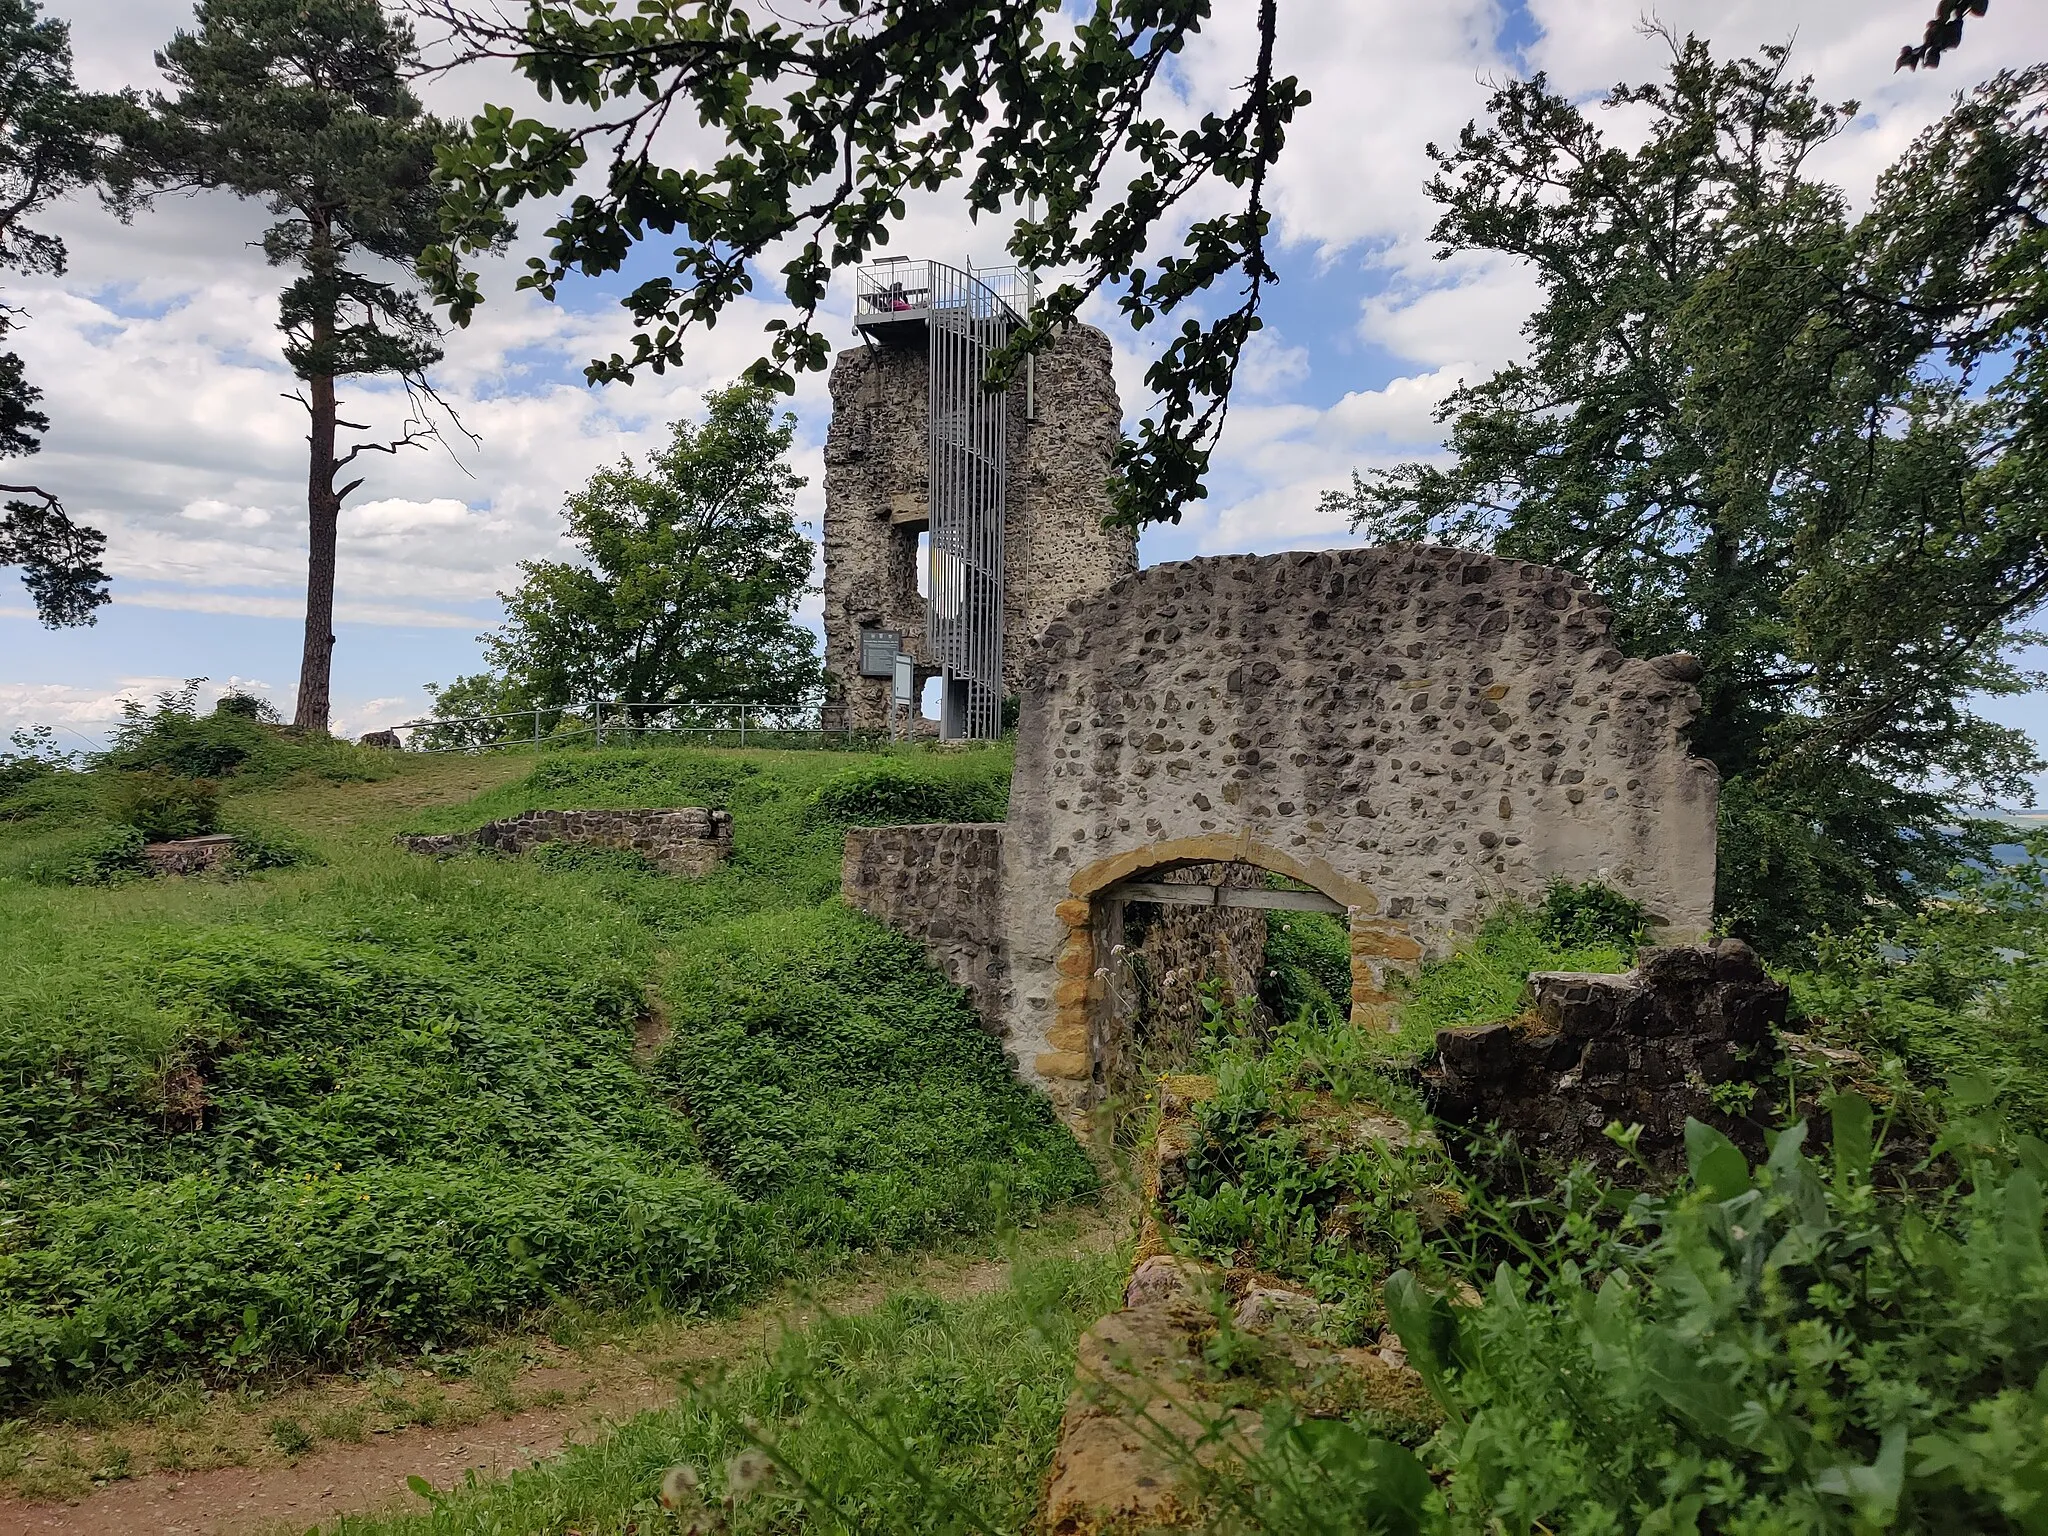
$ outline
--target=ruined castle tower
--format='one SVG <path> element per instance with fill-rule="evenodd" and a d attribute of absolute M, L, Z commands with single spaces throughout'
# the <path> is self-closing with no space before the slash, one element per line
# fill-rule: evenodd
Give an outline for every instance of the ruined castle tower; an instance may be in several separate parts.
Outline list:
<path fill-rule="evenodd" d="M 833 412 L 825 452 L 825 660 L 837 686 L 834 723 L 878 731 L 888 725 L 893 659 L 899 649 L 913 659 L 917 687 L 943 676 L 942 736 L 989 736 L 1000 728 L 1001 701 L 1018 693 L 1022 657 L 1032 640 L 1074 599 L 1094 595 L 1137 568 L 1135 537 L 1101 526 L 1110 508 L 1106 482 L 1121 423 L 1107 336 L 1091 327 L 1072 325 L 1003 393 L 981 388 L 986 362 L 1028 306 L 1028 288 L 1009 271 L 964 272 L 938 263 L 896 262 L 862 271 L 855 312 L 863 343 L 838 355 L 830 378 Z"/>

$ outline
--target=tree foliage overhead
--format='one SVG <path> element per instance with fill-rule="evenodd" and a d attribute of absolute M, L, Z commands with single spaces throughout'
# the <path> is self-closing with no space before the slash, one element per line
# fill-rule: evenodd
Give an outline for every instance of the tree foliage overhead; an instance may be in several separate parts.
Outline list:
<path fill-rule="evenodd" d="M 1855 112 L 1819 101 L 1777 48 L 1731 63 L 1676 39 L 1668 80 L 1613 92 L 1608 103 L 1645 110 L 1651 128 L 1638 149 L 1622 149 L 1540 77 L 1502 87 L 1452 151 L 1434 150 L 1441 248 L 1508 253 L 1531 265 L 1545 298 L 1525 327 L 1528 359 L 1455 391 L 1444 404 L 1452 461 L 1371 472 L 1330 500 L 1377 537 L 1469 543 L 1582 571 L 1612 602 L 1619 642 L 1637 654 L 1693 650 L 1707 668 L 1693 742 L 1724 774 L 1720 904 L 1764 942 L 1786 942 L 1796 913 L 1853 926 L 1869 897 L 1906 901 L 1971 844 L 1954 807 L 2023 799 L 2037 758 L 2028 737 L 1973 713 L 1970 698 L 2028 688 L 2012 660 L 2048 590 L 2048 407 L 2040 348 L 2048 318 L 2042 214 L 2048 183 L 2048 67 L 2001 75 L 1971 94 L 1885 174 L 1863 219 L 1807 163 Z"/>
<path fill-rule="evenodd" d="M 0 269 L 27 274 L 62 275 L 68 256 L 62 240 L 25 222 L 74 190 L 105 182 L 110 202 L 121 206 L 121 179 L 108 180 L 110 136 L 132 104 L 127 98 L 80 92 L 75 84 L 68 23 L 41 15 L 35 0 L 0 0 Z M 43 623 L 51 627 L 93 623 L 97 608 L 107 602 L 108 575 L 100 564 L 105 536 L 70 519 L 57 495 L 35 484 L 0 484 L 0 493 L 15 497 L 0 505 L 0 566 L 19 566 Z M 18 353 L 0 351 L 0 458 L 36 453 L 50 422 L 38 407 L 43 391 L 29 382 Z M 0 302 L 0 341 L 20 324 L 20 310 Z"/>
<path fill-rule="evenodd" d="M 1961 46 L 1965 21 L 1969 16 L 1984 17 L 1987 13 L 1989 0 L 1939 0 L 1935 15 L 1926 25 L 1921 43 L 1903 46 L 1893 69 L 1938 68 L 1942 55 Z"/>
<path fill-rule="evenodd" d="M 575 197 L 521 283 L 552 298 L 569 273 L 615 273 L 642 239 L 674 239 L 675 275 L 644 282 L 624 300 L 640 329 L 631 352 L 592 363 L 591 380 L 624 380 L 679 363 L 689 338 L 753 290 L 758 261 L 788 252 L 778 277 L 795 318 L 770 322 L 773 346 L 749 378 L 787 390 L 795 372 L 828 367 L 832 350 L 816 319 L 834 271 L 878 255 L 912 195 L 961 183 L 973 214 L 1016 213 L 1007 248 L 1022 265 L 1077 274 L 1050 292 L 1008 361 L 1045 342 L 1097 290 L 1110 289 L 1135 327 L 1184 317 L 1219 280 L 1239 278 L 1235 307 L 1207 322 L 1185 317 L 1146 377 L 1159 402 L 1117 457 L 1119 517 L 1133 523 L 1172 518 L 1198 495 L 1238 360 L 1269 282 L 1265 178 L 1307 93 L 1273 71 L 1278 0 L 1260 0 L 1256 52 L 1232 109 L 1176 129 L 1159 112 L 1174 88 L 1174 59 L 1210 20 L 1209 0 L 1095 0 L 1067 31 L 1056 0 L 843 0 L 800 22 L 711 0 L 628 6 L 611 0 L 535 1 L 515 26 L 457 0 L 419 0 L 459 39 L 458 57 L 508 59 L 542 94 L 592 114 L 581 126 L 557 127 L 492 106 L 475 120 L 471 139 L 445 158 L 452 220 L 481 232 L 525 200 L 563 194 L 594 159 L 604 166 L 601 188 Z M 437 294 L 465 322 L 481 298 L 459 237 L 432 258 Z M 1150 245 L 1183 202 L 1216 181 L 1232 189 L 1230 210 L 1193 221 L 1178 252 L 1153 256 Z M 717 159 L 685 168 L 662 163 L 662 137 L 696 124 L 725 139 Z"/>
<path fill-rule="evenodd" d="M 309 590 L 296 724 L 324 731 L 328 720 L 336 530 L 341 504 L 363 481 L 338 479 L 365 452 L 391 453 L 435 436 L 426 371 L 442 357 L 438 326 L 414 278 L 414 263 L 442 235 L 440 196 L 432 181 L 436 152 L 455 137 L 451 126 L 427 114 L 405 80 L 415 61 L 414 35 L 373 0 L 200 0 L 195 31 L 180 31 L 156 59 L 177 94 L 153 96 L 151 120 L 131 136 L 130 152 L 140 173 L 160 190 L 221 189 L 266 203 L 277 218 L 261 242 L 270 263 L 296 271 L 279 298 L 285 359 L 307 387 L 302 400 L 309 417 Z M 394 375 L 406 385 L 411 414 L 396 438 L 340 448 L 337 397 L 337 378 Z"/>
<path fill-rule="evenodd" d="M 789 703 L 821 681 L 813 635 L 793 619 L 812 572 L 813 548 L 793 514 L 795 493 L 806 483 L 787 466 L 795 420 L 775 418 L 767 391 L 739 384 L 709 396 L 703 423 L 674 422 L 669 443 L 640 467 L 629 458 L 598 473 L 563 506 L 568 535 L 586 562 L 525 561 L 520 587 L 506 594 L 507 624 L 484 639 L 490 671 L 437 690 L 437 714 L 447 718 L 521 710 L 555 711 L 589 701 Z"/>

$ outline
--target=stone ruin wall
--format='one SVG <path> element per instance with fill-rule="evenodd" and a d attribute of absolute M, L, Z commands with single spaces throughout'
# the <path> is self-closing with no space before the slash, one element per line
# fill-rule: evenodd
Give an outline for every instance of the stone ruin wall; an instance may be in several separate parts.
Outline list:
<path fill-rule="evenodd" d="M 840 352 L 831 374 L 832 416 L 825 449 L 825 663 L 841 690 L 843 722 L 856 729 L 882 730 L 887 724 L 889 681 L 858 677 L 859 631 L 866 626 L 901 630 L 906 651 L 917 659 L 919 686 L 938 673 L 925 642 L 925 599 L 918 594 L 918 534 L 928 513 L 928 358 L 924 348 L 860 348 Z M 1009 389 L 1009 474 L 1005 545 L 1005 675 L 1009 692 L 1017 691 L 1030 641 L 1072 601 L 1098 592 L 1137 569 L 1135 537 L 1105 528 L 1108 472 L 1121 427 L 1108 337 L 1092 327 L 1074 325 L 1035 360 L 1035 419 L 1027 419 L 1023 378 Z"/>
<path fill-rule="evenodd" d="M 978 1015 L 991 1030 L 999 1027 L 1007 971 L 1002 933 L 1001 861 L 1003 834 L 1002 824 L 922 824 L 847 830 L 840 888 L 847 903 L 923 943 L 930 959 L 952 982 L 967 991 Z"/>
<path fill-rule="evenodd" d="M 1385 971 L 1442 950 L 1501 896 L 1537 899 L 1550 878 L 1603 879 L 1645 903 L 1667 938 L 1695 939 L 1711 920 L 1717 780 L 1711 766 L 1688 756 L 1681 735 L 1697 706 L 1691 657 L 1628 660 L 1610 643 L 1610 615 L 1581 579 L 1555 569 L 1465 551 L 1408 545 L 1383 549 L 1209 559 L 1149 568 L 1073 609 L 1046 631 L 1027 671 L 1005 854 L 1005 924 L 1010 974 L 1004 1033 L 1025 1074 L 1071 1110 L 1093 1097 L 1093 1024 L 1101 995 L 1096 892 L 1149 871 L 1208 860 L 1245 860 L 1302 880 L 1350 909 L 1356 1017 L 1386 1004 Z"/>
<path fill-rule="evenodd" d="M 642 853 L 663 874 L 695 877 L 725 865 L 732 850 L 733 822 L 730 812 L 695 807 L 627 810 L 533 810 L 462 833 L 404 836 L 399 841 L 412 852 L 442 857 L 474 847 L 509 855 L 520 855 L 546 842 L 569 842 Z"/>
<path fill-rule="evenodd" d="M 1522 1152 L 1560 1169 L 1582 1159 L 1616 1170 L 1628 1159 L 1604 1133 L 1610 1122 L 1641 1126 L 1634 1153 L 1661 1174 L 1676 1175 L 1685 1167 L 1684 1127 L 1690 1117 L 1717 1126 L 1754 1154 L 1764 1149 L 1764 1127 L 1722 1110 L 1712 1098 L 1715 1085 L 1765 1085 L 1779 1060 L 1776 1032 L 1788 1016 L 1789 988 L 1769 977 L 1755 953 L 1738 940 L 1645 951 L 1627 974 L 1532 973 L 1525 1012 L 1515 1020 L 1438 1031 L 1438 1063 L 1424 1082 L 1432 1113 L 1448 1122 L 1512 1134 Z"/>

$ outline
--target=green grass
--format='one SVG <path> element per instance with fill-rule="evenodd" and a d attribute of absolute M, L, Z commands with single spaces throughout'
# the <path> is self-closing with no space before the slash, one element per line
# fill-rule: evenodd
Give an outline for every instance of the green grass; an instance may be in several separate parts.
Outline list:
<path fill-rule="evenodd" d="M 664 1478 L 677 1465 L 693 1468 L 704 1503 L 728 1509 L 734 1533 L 1028 1531 L 1071 1381 L 1075 1341 L 1089 1322 L 1116 1306 L 1128 1259 L 1120 1252 L 1018 1265 L 1010 1285 L 991 1295 L 951 1303 L 910 1291 L 863 1315 L 830 1318 L 781 1340 L 761 1363 L 689 1390 L 677 1407 L 642 1414 L 594 1443 L 503 1479 L 433 1494 L 432 1506 L 402 1517 L 341 1519 L 333 1536 L 442 1536 L 574 1531 L 597 1536 L 689 1528 L 658 1503 Z M 735 1459 L 766 1446 L 775 1469 L 756 1483 Z M 754 1486 L 727 1503 L 736 1482 Z"/>
<path fill-rule="evenodd" d="M 289 826 L 323 864 L 233 879 L 71 887 L 0 878 L 0 1394 L 15 1400 L 152 1371 L 227 1373 L 340 1362 L 470 1338 L 569 1296 L 595 1306 L 719 1307 L 779 1276 L 857 1252 L 983 1229 L 1092 1189 L 1093 1171 L 1045 1103 L 1017 1087 L 993 1042 L 914 944 L 836 906 L 840 829 L 814 812 L 818 790 L 850 767 L 846 754 L 666 751 L 549 754 L 468 804 L 423 812 L 312 773 L 230 792 L 225 811 Z M 618 860 L 419 859 L 392 846 L 397 827 L 469 826 L 531 806 L 711 804 L 736 814 L 733 864 L 700 882 L 663 879 Z M 31 843 L 79 824 L 86 796 L 39 782 L 0 844 Z M 982 796 L 1008 776 L 1005 753 L 904 758 L 942 790 Z M 411 777 L 460 771 L 388 758 L 377 767 Z"/>

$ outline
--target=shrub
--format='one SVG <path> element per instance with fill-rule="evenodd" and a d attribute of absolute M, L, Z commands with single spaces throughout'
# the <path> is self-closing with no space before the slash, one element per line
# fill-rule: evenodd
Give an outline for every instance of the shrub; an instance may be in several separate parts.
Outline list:
<path fill-rule="evenodd" d="M 1535 916 L 1546 940 L 1567 949 L 1607 946 L 1627 952 L 1639 945 L 1647 926 L 1648 912 L 1645 905 L 1598 881 L 1577 884 L 1555 877 L 1549 884 Z"/>
<path fill-rule="evenodd" d="M 1820 933 L 1810 943 L 1811 966 L 1789 975 L 1802 1027 L 1863 1052 L 1891 1080 L 1937 1097 L 1956 1074 L 1983 1072 L 1995 1083 L 2006 1111 L 2020 1130 L 2048 1135 L 2048 862 L 2048 834 L 2029 833 L 2027 856 L 2008 865 L 1957 870 L 1945 897 L 1909 914 L 1888 913 L 1847 933 Z"/>
<path fill-rule="evenodd" d="M 857 1247 L 902 1246 L 950 1230 L 972 1230 L 1082 1195 L 1096 1185 L 1092 1165 L 1043 1097 L 1024 1089 L 960 992 L 932 969 L 917 942 L 834 905 L 784 916 L 699 950 L 663 982 L 675 1035 L 656 1064 L 656 1075 L 689 1105 L 707 1156 L 737 1191 L 775 1204 L 778 1221 L 805 1243 Z"/>
<path fill-rule="evenodd" d="M 279 713 L 273 705 L 258 696 L 230 690 L 216 702 L 213 713 L 218 717 L 239 719 L 272 724 L 280 723 Z"/>
<path fill-rule="evenodd" d="M 219 811 L 219 787 L 211 780 L 177 776 L 159 768 L 124 771 L 113 776 L 106 792 L 107 810 L 116 822 L 135 828 L 147 841 L 156 842 L 211 833 L 217 828 Z"/>
<path fill-rule="evenodd" d="M 133 826 L 100 826 L 62 838 L 29 859 L 20 869 L 21 875 L 32 883 L 44 885 L 112 885 L 147 874 L 144 835 Z"/>
<path fill-rule="evenodd" d="M 293 835 L 271 828 L 239 823 L 231 828 L 236 842 L 227 864 L 228 872 L 240 874 L 318 865 L 325 862 L 312 847 Z"/>
<path fill-rule="evenodd" d="M 268 736 L 256 718 L 232 709 L 201 717 L 197 712 L 197 684 L 204 679 L 195 679 L 178 692 L 159 695 L 154 711 L 133 700 L 124 701 L 122 722 L 114 728 L 109 749 L 99 760 L 104 766 L 126 770 L 154 770 L 190 778 L 218 778 L 232 773 L 263 748 Z"/>
<path fill-rule="evenodd" d="M 983 822 L 1004 820 L 1008 811 L 1008 774 L 948 777 L 917 771 L 891 759 L 843 771 L 818 789 L 806 814 L 810 825 L 887 825 L 923 822 Z"/>
<path fill-rule="evenodd" d="M 1348 1016 L 1351 981 L 1350 941 L 1344 921 L 1328 913 L 1269 912 L 1259 989 L 1260 998 L 1279 1020 L 1289 1020 L 1310 1012 Z"/>
<path fill-rule="evenodd" d="M 1428 1378 L 1449 1422 L 1424 1454 L 1448 1484 L 1451 1530 L 1981 1531 L 2037 1529 L 2048 1484 L 2048 1276 L 2042 1196 L 2048 1149 L 1981 1118 L 1955 1122 L 1945 1140 L 1958 1156 L 1942 1185 L 1903 1197 L 1874 1178 L 1872 1107 L 1851 1095 L 1833 1100 L 1827 1160 L 1808 1155 L 1804 1121 L 1780 1133 L 1766 1163 L 1753 1169 L 1724 1137 L 1697 1122 L 1688 1127 L 1689 1182 L 1663 1199 L 1583 1182 L 1548 1213 L 1547 1229 L 1531 1241 L 1529 1211 L 1489 1213 L 1483 1231 L 1505 1253 L 1478 1308 L 1452 1306 L 1401 1275 L 1388 1284 L 1388 1306 L 1410 1357 Z"/>

